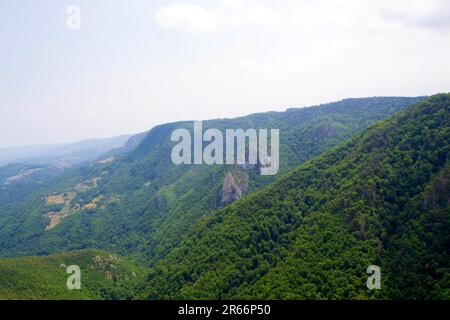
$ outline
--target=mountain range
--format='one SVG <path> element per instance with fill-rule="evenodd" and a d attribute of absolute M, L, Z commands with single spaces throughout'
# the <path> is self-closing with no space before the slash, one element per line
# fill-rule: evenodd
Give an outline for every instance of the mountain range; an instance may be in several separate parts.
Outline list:
<path fill-rule="evenodd" d="M 214 299 L 249 298 L 272 299 L 411 299 L 450 298 L 449 259 L 450 238 L 449 185 L 450 95 L 442 94 L 427 98 L 383 97 L 344 100 L 318 106 L 251 115 L 241 118 L 204 121 L 203 127 L 223 130 L 230 128 L 276 128 L 280 130 L 280 173 L 275 176 L 260 176 L 258 165 L 175 165 L 170 161 L 171 133 L 178 128 L 192 129 L 192 122 L 178 122 L 158 126 L 130 140 L 129 147 L 119 152 L 109 151 L 103 157 L 65 170 L 59 174 L 47 178 L 27 192 L 16 192 L 15 183 L 4 184 L 0 192 L 0 257 L 0 274 L 15 261 L 20 264 L 33 254 L 33 263 L 46 266 L 55 256 L 85 253 L 90 264 L 95 259 L 90 250 L 105 250 L 107 254 L 133 260 L 146 275 L 119 290 L 109 289 L 102 295 L 94 291 L 87 292 L 85 298 L 104 299 L 170 299 L 177 298 Z M 383 276 L 383 290 L 368 291 L 365 282 L 367 278 L 366 270 L 369 265 L 380 265 Z M 10 285 L 8 291 L 0 289 L 0 297 L 18 297 L 18 289 Z M 52 268 L 41 268 L 52 279 L 60 279 L 52 261 Z M 15 171 L 0 170 L 0 180 L 7 181 Z M 42 287 L 36 286 L 34 297 L 42 297 Z M 20 275 L 9 269 L 11 280 Z"/>

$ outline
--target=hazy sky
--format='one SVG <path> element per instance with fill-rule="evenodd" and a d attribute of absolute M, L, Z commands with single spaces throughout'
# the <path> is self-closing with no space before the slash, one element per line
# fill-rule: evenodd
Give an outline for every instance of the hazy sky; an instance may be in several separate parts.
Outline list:
<path fill-rule="evenodd" d="M 383 95 L 419 95 L 450 91 L 450 0 L 315 0 L 311 1 L 291 0 L 146 1 L 142 0 L 0 0 L 0 147 L 30 144 L 64 142 L 143 131 L 157 124 L 181 120 L 217 118 L 316 104 L 351 97 Z M 81 30 L 67 29 L 68 5 L 78 5 L 81 10 Z"/>

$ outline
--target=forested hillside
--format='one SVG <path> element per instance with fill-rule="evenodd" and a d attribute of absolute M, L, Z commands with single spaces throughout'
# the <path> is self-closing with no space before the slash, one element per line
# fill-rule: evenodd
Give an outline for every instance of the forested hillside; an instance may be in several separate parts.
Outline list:
<path fill-rule="evenodd" d="M 97 248 L 124 255 L 137 257 L 147 264 L 152 265 L 164 256 L 186 236 L 193 224 L 205 214 L 222 208 L 245 195 L 260 189 L 293 168 L 361 132 L 376 121 L 390 116 L 423 98 L 368 98 L 364 99 L 350 99 L 314 107 L 251 115 L 243 118 L 204 121 L 204 129 L 215 128 L 222 130 L 229 128 L 280 128 L 280 172 L 279 176 L 265 177 L 261 176 L 257 167 L 239 166 L 177 166 L 171 163 L 170 154 L 173 144 L 170 140 L 171 132 L 178 127 L 190 128 L 191 122 L 167 124 L 153 128 L 142 142 L 133 150 L 125 154 L 113 155 L 97 163 L 70 170 L 55 178 L 42 184 L 38 191 L 23 199 L 14 200 L 13 194 L 0 191 L 0 256 L 44 255 L 62 251 Z"/>
<path fill-rule="evenodd" d="M 369 299 L 373 298 L 410 299 L 450 298 L 450 94 L 440 94 L 432 97 L 383 122 L 379 123 L 345 143 L 302 165 L 271 185 L 218 211 L 203 216 L 176 247 L 153 267 L 145 285 L 141 287 L 136 297 L 146 299 L 187 298 L 204 299 L 254 298 L 269 299 Z M 375 264 L 382 268 L 382 290 L 369 291 L 366 287 L 367 267 Z"/>
<path fill-rule="evenodd" d="M 126 299 L 131 297 L 133 287 L 137 285 L 145 276 L 146 270 L 121 257 L 97 250 L 86 250 L 41 257 L 29 257 L 6 259 L 0 259 L 0 300 L 5 299 L 23 300 L 36 299 L 42 300 L 99 299 Z M 81 273 L 81 290 L 67 290 L 67 280 L 71 274 L 67 274 L 67 268 L 73 265 L 79 266 Z"/>

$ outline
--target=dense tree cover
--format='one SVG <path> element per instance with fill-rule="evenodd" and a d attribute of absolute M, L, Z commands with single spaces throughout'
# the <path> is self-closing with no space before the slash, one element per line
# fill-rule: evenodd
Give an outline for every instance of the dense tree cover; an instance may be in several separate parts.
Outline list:
<path fill-rule="evenodd" d="M 218 211 L 205 215 L 193 226 L 185 237 L 169 254 L 154 265 L 145 285 L 140 288 L 136 297 L 144 299 L 181 298 L 210 299 L 251 298 L 274 299 L 370 299 L 377 298 L 400 299 L 450 299 L 450 175 L 450 94 L 442 94 L 430 98 L 385 121 L 379 123 L 345 143 L 305 163 L 271 185 Z M 382 271 L 382 290 L 369 291 L 366 287 L 367 267 L 374 264 L 380 266 Z"/>
<path fill-rule="evenodd" d="M 0 189 L 0 256 L 20 256 L 34 254 L 44 255 L 61 251 L 91 248 L 99 248 L 124 255 L 135 256 L 151 266 L 163 257 L 187 235 L 192 225 L 205 214 L 221 207 L 219 199 L 224 176 L 228 172 L 248 175 L 248 193 L 258 190 L 279 177 L 262 177 L 256 168 L 245 170 L 229 166 L 174 166 L 170 160 L 171 143 L 170 135 L 174 129 L 181 127 L 189 128 L 193 123 L 186 122 L 163 125 L 153 128 L 139 146 L 125 155 L 118 155 L 114 162 L 90 165 L 71 170 L 43 184 L 37 192 L 15 201 L 11 201 L 12 194 Z M 424 98 L 369 98 L 364 99 L 351 99 L 314 107 L 251 115 L 235 119 L 218 119 L 204 122 L 204 129 L 212 127 L 223 130 L 227 128 L 280 128 L 280 154 L 281 162 L 280 175 L 354 135 L 361 132 L 370 125 Z M 55 228 L 45 231 L 50 222 L 47 212 L 58 211 L 65 216 Z M 46 202 L 46 197 L 51 194 L 64 195 L 66 203 L 53 205 Z M 69 201 L 67 194 L 74 192 L 74 198 Z"/>
<path fill-rule="evenodd" d="M 129 299 L 134 286 L 141 281 L 146 273 L 145 269 L 126 259 L 97 250 L 84 250 L 47 256 L 0 259 L 0 299 L 51 299 L 65 300 L 72 299 Z M 81 276 L 81 290 L 68 290 L 66 283 L 69 276 L 66 272 L 67 267 L 74 265 L 80 266 Z"/>

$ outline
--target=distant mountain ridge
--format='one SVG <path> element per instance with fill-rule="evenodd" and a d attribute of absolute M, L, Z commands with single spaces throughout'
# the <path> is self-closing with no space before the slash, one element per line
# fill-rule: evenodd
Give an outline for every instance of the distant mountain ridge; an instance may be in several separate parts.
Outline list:
<path fill-rule="evenodd" d="M 71 144 L 66 145 L 44 146 L 33 146 L 21 148 L 4 149 L 0 149 L 0 160 L 7 164 L 0 166 L 0 204 L 2 198 L 7 198 L 10 200 L 18 200 L 22 199 L 43 185 L 49 180 L 58 176 L 71 168 L 78 166 L 87 166 L 95 162 L 102 163 L 107 163 L 111 161 L 116 157 L 122 154 L 129 152 L 139 144 L 144 138 L 147 133 L 143 133 L 132 135 L 127 135 L 104 139 L 98 139 L 86 140 Z M 18 162 L 10 162 L 14 160 Z"/>
<path fill-rule="evenodd" d="M 69 166 L 82 163 L 83 162 L 93 160 L 112 150 L 121 148 L 126 146 L 127 142 L 134 137 L 134 139 L 139 139 L 143 134 L 131 135 L 123 135 L 109 138 L 99 139 L 90 139 L 68 144 L 44 145 L 26 146 L 22 147 L 6 148 L 0 149 L 0 167 L 12 163 L 39 164 L 48 164 L 62 166 Z"/>

